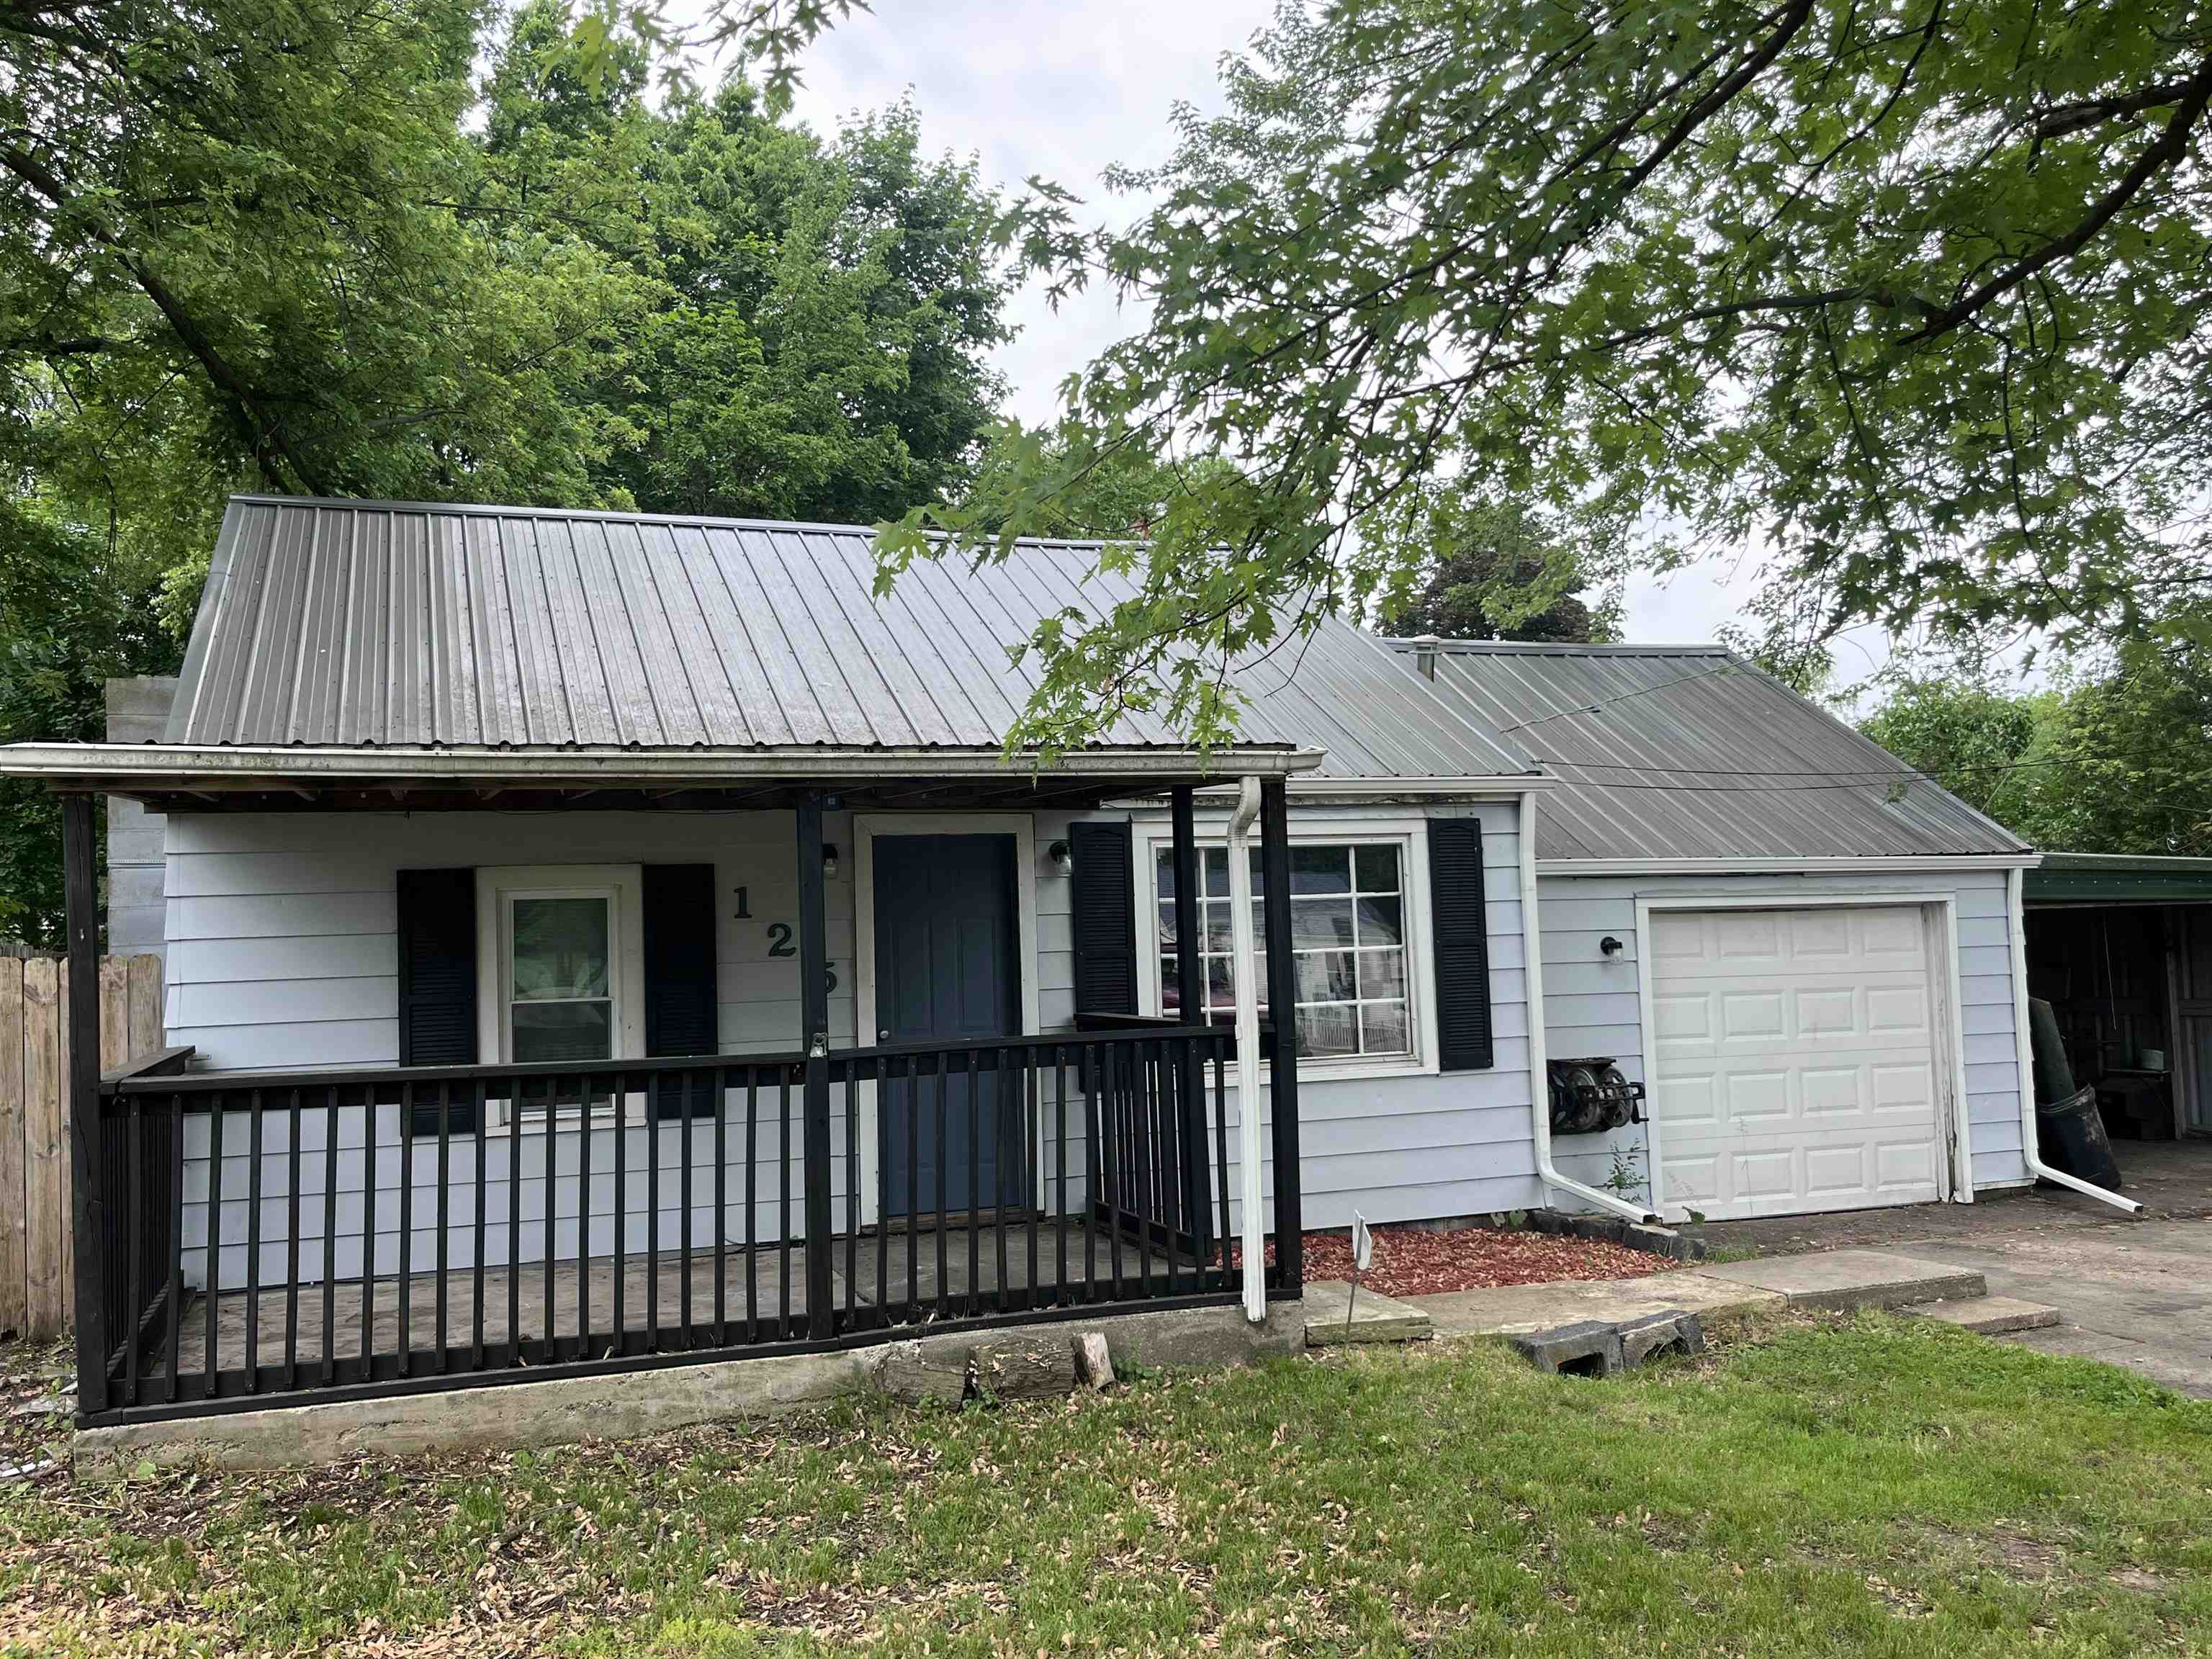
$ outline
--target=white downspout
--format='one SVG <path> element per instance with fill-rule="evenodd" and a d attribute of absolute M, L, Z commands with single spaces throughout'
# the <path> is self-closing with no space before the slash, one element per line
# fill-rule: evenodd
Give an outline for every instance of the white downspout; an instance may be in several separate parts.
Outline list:
<path fill-rule="evenodd" d="M 1643 1224 L 1658 1222 L 1657 1214 L 1563 1176 L 1553 1164 L 1549 1121 L 1549 1096 L 1536 866 L 1536 806 L 1534 792 L 1523 790 L 1518 796 L 1517 834 L 1528 1036 L 1528 1042 L 1534 1146 L 1538 1176 L 1547 1188 L 1571 1194 L 1613 1214 Z"/>
<path fill-rule="evenodd" d="M 1249 1321 L 1261 1324 L 1267 1318 L 1263 1171 L 1260 1103 L 1260 1048 L 1257 966 L 1252 918 L 1250 832 L 1261 809 L 1261 784 L 1255 776 L 1243 777 L 1226 836 L 1231 903 L 1231 958 L 1234 990 L 1238 1103 L 1243 1307 Z M 1294 1041 L 1294 1011 L 1275 1009 L 1279 1041 Z"/>
<path fill-rule="evenodd" d="M 2133 1214 L 2142 1213 L 2142 1204 L 2044 1164 L 2039 1156 L 2028 1007 L 2028 994 L 2024 931 L 2024 868 L 2014 867 L 2008 871 L 2008 924 L 2023 1156 L 2028 1173 Z"/>

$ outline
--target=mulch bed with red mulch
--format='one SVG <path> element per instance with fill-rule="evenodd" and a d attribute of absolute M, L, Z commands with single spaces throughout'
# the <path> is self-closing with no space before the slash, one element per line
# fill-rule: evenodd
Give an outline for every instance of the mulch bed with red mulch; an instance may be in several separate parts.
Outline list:
<path fill-rule="evenodd" d="M 1590 1280 L 1648 1275 L 1679 1266 L 1669 1259 L 1610 1242 L 1474 1226 L 1449 1231 L 1402 1227 L 1373 1228 L 1372 1264 L 1360 1282 L 1385 1296 L 1403 1297 L 1567 1279 Z M 1352 1271 L 1352 1245 L 1348 1232 L 1310 1232 L 1304 1236 L 1304 1281 L 1349 1280 Z"/>

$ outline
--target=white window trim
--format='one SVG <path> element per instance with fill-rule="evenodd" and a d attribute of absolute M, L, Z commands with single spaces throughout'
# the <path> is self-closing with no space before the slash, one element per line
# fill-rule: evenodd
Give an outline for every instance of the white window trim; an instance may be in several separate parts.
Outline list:
<path fill-rule="evenodd" d="M 1427 824 L 1426 815 L 1324 817 L 1301 813 L 1291 818 L 1291 845 L 1390 845 L 1400 848 L 1409 1007 L 1408 1028 L 1414 1047 L 1411 1054 L 1299 1057 L 1297 1067 L 1301 1080 L 1322 1081 L 1438 1074 L 1438 1046 L 1434 1022 L 1435 991 L 1431 929 Z M 1162 988 L 1155 927 L 1159 900 L 1156 877 L 1159 854 L 1173 846 L 1172 825 L 1165 817 L 1155 815 L 1134 819 L 1139 849 L 1133 874 L 1139 939 L 1137 968 L 1139 1008 L 1158 1016 L 1162 1011 Z M 1224 844 L 1221 824 L 1202 821 L 1198 827 L 1199 848 Z"/>
<path fill-rule="evenodd" d="M 478 979 L 478 1051 L 490 1062 L 506 1064 L 513 1061 L 511 1036 L 507 1018 L 511 904 L 518 897 L 587 896 L 611 898 L 610 955 L 615 1060 L 643 1058 L 644 971 L 642 960 L 641 868 L 639 865 L 551 865 L 478 867 L 476 879 Z M 486 1115 L 487 1131 L 519 1129 L 523 1133 L 544 1133 L 550 1122 L 544 1114 L 516 1115 L 510 1102 L 495 1104 Z M 634 1091 L 625 1097 L 623 1119 L 628 1124 L 645 1121 L 645 1102 Z M 593 1125 L 612 1121 L 614 1112 L 611 1103 L 592 1107 L 586 1120 Z M 553 1119 L 550 1127 L 565 1130 L 583 1127 L 575 1114 Z"/>

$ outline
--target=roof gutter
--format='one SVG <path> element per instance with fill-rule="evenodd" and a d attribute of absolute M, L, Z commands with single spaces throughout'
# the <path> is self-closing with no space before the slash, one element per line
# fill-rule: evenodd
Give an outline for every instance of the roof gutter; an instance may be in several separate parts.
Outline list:
<path fill-rule="evenodd" d="M 1607 1212 L 1639 1224 L 1657 1224 L 1659 1215 L 1562 1175 L 1553 1162 L 1549 1118 L 1549 1092 L 1535 838 L 1536 830 L 1536 792 L 1525 789 L 1519 797 L 1516 823 L 1520 871 L 1520 890 L 1528 1032 L 1528 1042 L 1534 1139 L 1538 1176 L 1547 1189 L 1570 1194 Z"/>
<path fill-rule="evenodd" d="M 2143 1206 L 2136 1201 L 2049 1166 L 2040 1158 L 2028 1013 L 2028 993 L 2024 931 L 2024 870 L 2014 868 L 2008 877 L 2009 936 L 2023 1157 L 2029 1175 L 2075 1191 L 2133 1215 L 2141 1213 Z"/>
<path fill-rule="evenodd" d="M 817 780 L 1010 780 L 1027 775 L 1146 782 L 1204 777 L 1291 775 L 1320 765 L 1324 751 L 1308 748 L 1103 748 L 1071 750 L 1048 760 L 1034 750 L 1008 756 L 998 750 L 803 745 L 710 750 L 410 748 L 143 744 L 18 744 L 0 746 L 0 775 L 43 779 L 59 787 L 113 789 L 164 787 L 209 790 L 343 784 L 565 784 L 601 787 L 633 782 L 659 785 Z"/>

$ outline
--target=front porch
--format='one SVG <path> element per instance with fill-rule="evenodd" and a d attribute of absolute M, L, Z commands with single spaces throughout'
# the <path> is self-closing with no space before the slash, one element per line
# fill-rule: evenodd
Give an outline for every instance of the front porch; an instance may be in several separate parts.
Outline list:
<path fill-rule="evenodd" d="M 518 1060 L 503 1026 L 486 1064 L 314 1065 L 211 1070 L 185 1045 L 106 1078 L 73 1064 L 80 1421 L 88 1426 L 507 1380 L 864 1346 L 908 1334 L 1298 1294 L 1297 1246 L 1248 1284 L 1235 1244 L 1268 1224 L 1298 1236 L 1296 1060 L 1251 1011 L 1293 1004 L 1285 774 L 1311 759 L 1291 752 L 1224 757 L 1260 786 L 1250 908 L 1271 951 L 1241 945 L 1245 1026 L 1139 1018 L 1131 1004 L 1037 1018 L 1035 993 L 1012 1002 L 1011 1023 L 971 1031 L 890 1029 L 838 1042 L 826 884 L 840 861 L 824 821 L 884 826 L 926 807 L 933 836 L 998 834 L 1017 804 L 1063 815 L 1113 799 L 1167 799 L 1174 822 L 1175 926 L 1162 936 L 1182 1007 L 1204 1007 L 1193 790 L 1221 777 L 1188 753 L 1087 757 L 1079 769 L 1015 770 L 996 754 L 806 781 L 747 756 L 626 778 L 629 757 L 546 764 L 478 755 L 428 782 L 421 756 L 265 756 L 246 774 L 232 755 L 70 750 L 77 770 L 61 787 L 73 957 L 94 948 L 92 791 L 123 787 L 172 815 L 252 814 L 261 824 L 356 818 L 360 844 L 405 838 L 360 816 L 493 818 L 513 799 L 541 848 L 573 822 L 586 861 L 608 856 L 610 813 L 673 824 L 776 811 L 787 829 L 792 1003 L 702 1002 L 708 1041 L 747 1006 L 790 1010 L 781 1050 L 667 1053 L 670 999 L 646 1009 L 664 1023 L 653 1046 Z M 401 1055 L 409 1002 L 432 981 L 400 926 Z M 72 1055 L 98 1054 L 97 1005 L 71 1009 Z M 276 964 L 252 966 L 255 998 L 272 1006 L 288 993 Z M 294 873 L 311 860 L 293 835 L 278 854 Z M 223 944 L 232 957 L 260 952 L 250 931 Z M 890 1021 L 880 984 L 860 1002 Z"/>

